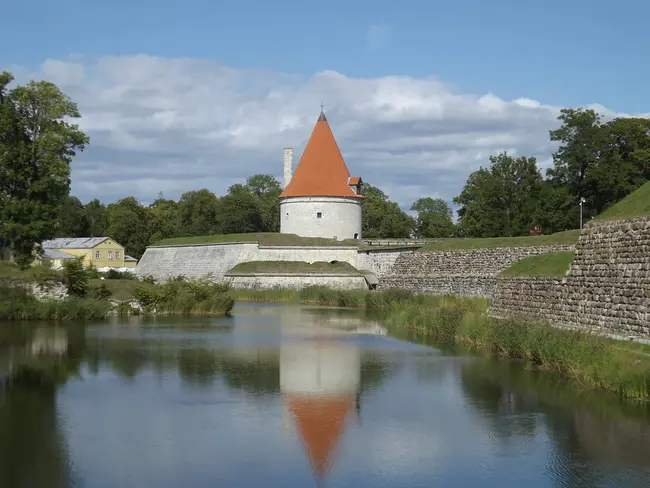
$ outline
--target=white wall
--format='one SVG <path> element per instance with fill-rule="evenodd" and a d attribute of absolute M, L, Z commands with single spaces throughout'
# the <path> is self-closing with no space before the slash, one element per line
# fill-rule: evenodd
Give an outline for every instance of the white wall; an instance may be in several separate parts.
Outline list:
<path fill-rule="evenodd" d="M 280 204 L 281 222 L 281 233 L 295 234 L 305 237 L 317 237 L 343 239 L 353 239 L 362 237 L 362 200 L 357 198 L 333 197 L 290 197 L 282 200 Z M 317 218 L 320 211 L 321 217 Z"/>
<path fill-rule="evenodd" d="M 363 250 L 358 251 L 357 263 L 356 267 L 360 270 L 365 270 L 372 271 L 378 279 L 387 275 L 391 274 L 392 269 L 398 257 L 403 254 L 414 252 L 410 250 L 396 249 L 391 250 L 387 249 L 378 251 L 370 250 L 367 251 Z"/>
<path fill-rule="evenodd" d="M 309 263 L 326 261 L 330 262 L 334 260 L 343 262 L 347 262 L 356 267 L 357 265 L 358 251 L 356 247 L 326 247 L 328 246 L 321 247 L 305 246 L 301 247 L 293 246 L 260 246 L 255 260 L 264 261 L 301 261 Z"/>
<path fill-rule="evenodd" d="M 264 289 L 283 288 L 300 289 L 309 286 L 323 286 L 336 289 L 345 290 L 368 290 L 368 286 L 365 279 L 361 276 L 321 275 L 297 274 L 287 275 L 265 274 L 243 274 L 226 276 L 225 281 L 229 283 L 234 288 L 251 288 Z"/>

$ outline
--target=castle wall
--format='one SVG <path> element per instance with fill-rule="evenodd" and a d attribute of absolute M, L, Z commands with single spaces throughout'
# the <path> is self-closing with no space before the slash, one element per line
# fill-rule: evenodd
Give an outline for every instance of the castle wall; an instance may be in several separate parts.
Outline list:
<path fill-rule="evenodd" d="M 280 232 L 299 235 L 305 237 L 318 237 L 342 240 L 347 239 L 360 239 L 362 235 L 362 200 L 357 198 L 333 197 L 290 197 L 282 200 L 280 204 L 281 224 Z"/>
<path fill-rule="evenodd" d="M 263 289 L 284 288 L 299 289 L 310 286 L 322 286 L 342 290 L 367 290 L 368 286 L 365 279 L 361 276 L 352 276 L 329 274 L 290 274 L 282 275 L 278 274 L 256 273 L 252 273 L 240 274 L 234 274 L 226 275 L 225 280 L 234 288 L 252 288 Z"/>
<path fill-rule="evenodd" d="M 347 262 L 356 267 L 358 252 L 356 247 L 334 246 L 313 247 L 307 246 L 297 247 L 283 246 L 261 246 L 256 242 L 228 243 L 173 246 L 152 246 L 147 248 L 136 268 L 136 276 L 140 278 L 151 276 L 158 281 L 164 281 L 171 277 L 184 276 L 190 278 L 200 278 L 211 274 L 214 281 L 224 281 L 225 274 L 237 264 L 249 261 L 301 261 L 310 263 L 318 261 L 336 261 Z"/>
<path fill-rule="evenodd" d="M 580 239 L 576 246 L 574 261 L 567 276 L 562 278 L 528 277 L 500 278 L 495 289 L 491 312 L 495 316 L 520 316 L 547 320 L 558 325 L 577 327 L 609 334 L 631 336 L 650 336 L 650 218 L 637 218 L 624 221 L 608 221 L 591 223 L 583 229 Z"/>
<path fill-rule="evenodd" d="M 572 251 L 574 246 L 558 246 L 501 248 L 422 252 L 401 252 L 386 275 L 380 281 L 379 289 L 383 289 L 395 287 L 408 289 L 416 292 L 438 294 L 457 294 L 465 296 L 491 297 L 493 293 L 500 273 L 515 263 L 529 256 L 560 251 Z"/>
<path fill-rule="evenodd" d="M 222 281 L 226 272 L 237 264 L 242 262 L 255 260 L 258 252 L 258 245 L 255 241 L 251 243 L 230 243 L 209 245 L 157 246 L 148 247 L 136 267 L 136 277 L 141 278 L 150 276 L 159 281 L 164 281 L 171 277 L 184 276 L 191 278 L 200 278 L 211 274 L 214 281 Z"/>
<path fill-rule="evenodd" d="M 358 250 L 357 262 L 356 267 L 360 270 L 367 270 L 373 272 L 379 279 L 391 274 L 393 268 L 398 258 L 403 254 L 413 253 L 413 250 L 406 250 L 402 249 L 363 250 Z"/>

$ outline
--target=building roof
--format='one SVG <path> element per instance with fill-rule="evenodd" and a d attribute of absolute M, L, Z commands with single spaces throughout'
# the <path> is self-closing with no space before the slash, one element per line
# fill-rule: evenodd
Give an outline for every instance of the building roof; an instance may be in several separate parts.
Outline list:
<path fill-rule="evenodd" d="M 352 190 L 348 184 L 350 174 L 324 113 L 322 110 L 290 182 L 281 194 L 279 198 L 305 196 L 322 196 L 341 197 L 364 198 Z"/>
<path fill-rule="evenodd" d="M 61 249 L 65 248 L 72 249 L 90 249 L 110 238 L 108 237 L 81 237 L 79 238 L 57 238 L 45 241 L 41 244 L 44 249 Z"/>
<path fill-rule="evenodd" d="M 347 418 L 355 410 L 355 398 L 354 394 L 341 393 L 333 395 L 285 395 L 285 401 L 293 415 L 316 480 L 322 481 L 332 466 L 337 445 L 344 432 Z"/>
<path fill-rule="evenodd" d="M 50 260 L 59 259 L 74 259 L 77 257 L 70 254 L 52 249 L 44 249 L 44 251 L 42 257 L 46 259 L 52 259 Z"/>
<path fill-rule="evenodd" d="M 138 260 L 129 255 L 125 255 L 124 258 L 124 260 L 130 262 L 134 262 Z"/>

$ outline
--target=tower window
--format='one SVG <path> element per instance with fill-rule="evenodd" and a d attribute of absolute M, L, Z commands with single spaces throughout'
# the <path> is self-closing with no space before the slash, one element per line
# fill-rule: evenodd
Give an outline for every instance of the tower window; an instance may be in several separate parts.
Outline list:
<path fill-rule="evenodd" d="M 322 218 L 322 212 L 317 212 L 317 218 L 320 218 L 318 219 Z"/>

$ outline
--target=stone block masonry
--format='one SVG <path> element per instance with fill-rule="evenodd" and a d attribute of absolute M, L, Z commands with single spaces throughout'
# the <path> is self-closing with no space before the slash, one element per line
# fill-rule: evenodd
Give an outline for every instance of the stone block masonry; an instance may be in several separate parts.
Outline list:
<path fill-rule="evenodd" d="M 562 278 L 524 277 L 499 278 L 490 312 L 496 316 L 520 316 L 546 320 L 556 325 L 576 327 L 608 334 L 628 336 L 650 337 L 650 218 L 637 218 L 621 221 L 594 222 L 585 227 L 576 246 L 574 261 L 567 276 Z"/>
<path fill-rule="evenodd" d="M 367 290 L 368 286 L 365 279 L 361 276 L 357 276 L 330 274 L 288 274 L 250 273 L 235 273 L 226 275 L 225 280 L 234 288 L 241 288 L 272 289 L 276 288 L 299 289 L 309 286 L 322 286 L 342 290 Z"/>
<path fill-rule="evenodd" d="M 415 292 L 438 294 L 456 294 L 466 296 L 491 297 L 493 293 L 500 273 L 515 263 L 527 257 L 540 254 L 564 251 L 573 251 L 574 246 L 566 245 L 554 245 L 555 246 L 476 249 L 466 250 L 421 252 L 404 252 L 397 257 L 389 273 L 380 280 L 380 289 L 395 287 L 408 289 Z"/>

